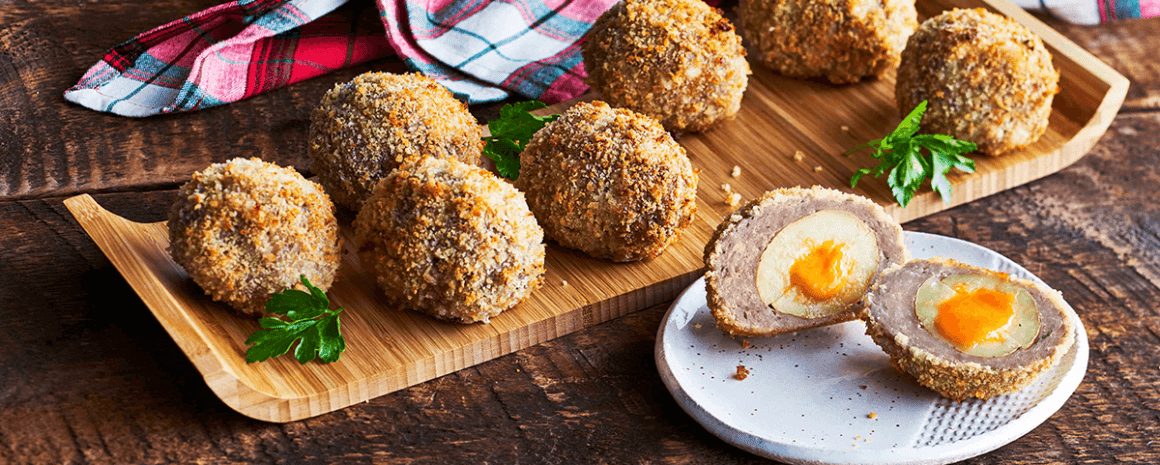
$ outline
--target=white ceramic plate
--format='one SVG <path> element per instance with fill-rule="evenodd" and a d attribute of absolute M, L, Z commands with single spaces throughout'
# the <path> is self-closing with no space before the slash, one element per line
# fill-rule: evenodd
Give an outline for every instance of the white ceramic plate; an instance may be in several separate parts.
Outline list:
<path fill-rule="evenodd" d="M 985 400 L 951 401 L 921 386 L 892 367 L 887 356 L 866 336 L 864 323 L 857 321 L 765 338 L 751 338 L 748 349 L 718 329 L 706 305 L 704 278 L 692 284 L 673 304 L 661 323 L 654 352 L 662 380 L 680 405 L 706 429 L 731 444 L 761 456 L 792 463 L 887 464 L 942 464 L 970 458 L 996 449 L 1026 434 L 1055 413 L 1077 388 L 1086 371 L 1090 348 L 1081 321 L 1076 321 L 1077 341 L 1059 365 L 1019 392 Z M 907 231 L 905 241 L 915 259 L 937 255 L 1036 281 L 1040 280 L 1018 264 L 989 249 L 955 238 Z M 734 377 L 740 364 L 750 371 L 743 381 Z"/>

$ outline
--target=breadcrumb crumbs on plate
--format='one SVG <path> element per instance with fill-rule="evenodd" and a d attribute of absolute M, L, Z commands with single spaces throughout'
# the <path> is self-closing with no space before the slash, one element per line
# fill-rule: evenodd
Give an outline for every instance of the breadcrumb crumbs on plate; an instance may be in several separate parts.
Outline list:
<path fill-rule="evenodd" d="M 734 376 L 735 379 L 739 381 L 744 380 L 747 378 L 750 372 L 744 365 L 738 365 L 736 368 L 736 373 Z"/>
<path fill-rule="evenodd" d="M 868 418 L 871 419 L 876 419 L 878 415 L 877 414 L 876 412 L 871 412 L 868 414 Z"/>
<path fill-rule="evenodd" d="M 741 346 L 744 350 L 745 349 L 749 348 L 751 344 L 750 343 L 747 339 L 742 339 L 741 342 Z"/>

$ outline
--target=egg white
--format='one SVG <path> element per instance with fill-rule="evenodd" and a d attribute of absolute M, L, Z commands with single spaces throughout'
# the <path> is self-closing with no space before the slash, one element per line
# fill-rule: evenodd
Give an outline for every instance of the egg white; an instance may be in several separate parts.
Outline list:
<path fill-rule="evenodd" d="M 972 274 L 957 274 L 940 279 L 932 276 L 920 287 L 916 295 L 915 306 L 915 313 L 924 328 L 932 335 L 959 351 L 972 355 L 991 358 L 1007 356 L 1021 348 L 1029 348 L 1038 336 L 1040 325 L 1037 307 L 1033 298 L 1027 290 L 996 275 Z M 998 341 L 986 341 L 966 349 L 955 346 L 940 333 L 935 325 L 935 320 L 939 313 L 939 305 L 956 295 L 955 285 L 965 284 L 967 290 L 972 291 L 983 287 L 996 291 L 1014 295 L 1013 304 L 1014 312 L 1007 324 L 991 332 L 987 338 L 998 338 Z"/>
<path fill-rule="evenodd" d="M 797 220 L 785 226 L 773 237 L 763 252 L 758 262 L 755 281 L 760 299 L 776 311 L 810 319 L 826 317 L 841 312 L 864 295 L 878 267 L 879 253 L 877 238 L 873 231 L 852 213 L 840 210 L 822 210 Z M 809 254 L 812 246 L 818 246 L 829 240 L 844 246 L 842 265 L 846 284 L 836 295 L 824 300 L 815 299 L 806 294 L 797 286 L 792 284 L 789 271 L 797 260 Z"/>

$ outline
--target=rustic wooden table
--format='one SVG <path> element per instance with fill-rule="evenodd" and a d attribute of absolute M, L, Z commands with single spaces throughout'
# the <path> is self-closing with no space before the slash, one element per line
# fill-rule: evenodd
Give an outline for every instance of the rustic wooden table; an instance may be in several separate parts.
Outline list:
<path fill-rule="evenodd" d="M 362 404 L 304 421 L 273 425 L 245 418 L 222 403 L 60 202 L 70 194 L 91 193 L 111 211 L 137 221 L 162 221 L 175 188 L 195 170 L 235 156 L 256 156 L 308 170 L 303 147 L 310 110 L 329 87 L 369 69 L 403 70 L 393 58 L 335 73 L 235 104 L 184 115 L 131 119 L 93 112 L 65 102 L 60 96 L 108 47 L 169 20 L 212 6 L 219 0 L 116 0 L 98 3 L 5 1 L 0 8 L 0 463 L 312 462 L 527 463 L 740 463 L 760 460 L 711 436 L 679 409 L 659 380 L 653 360 L 654 337 L 666 305 L 655 307 Z M 1126 21 L 1091 28 L 1044 20 L 1128 77 L 1133 83 L 1124 107 L 1094 150 L 1070 168 L 1036 182 L 903 225 L 908 229 L 957 237 L 989 247 L 1022 264 L 1064 294 L 1080 314 L 1091 342 L 1091 361 L 1085 381 L 1057 414 L 1021 439 L 968 463 L 1160 463 L 1160 203 L 1160 61 L 1160 19 Z"/>

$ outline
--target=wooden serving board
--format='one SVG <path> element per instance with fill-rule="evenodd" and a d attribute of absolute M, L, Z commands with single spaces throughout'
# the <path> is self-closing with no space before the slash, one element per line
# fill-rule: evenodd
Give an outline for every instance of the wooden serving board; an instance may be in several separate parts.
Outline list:
<path fill-rule="evenodd" d="M 131 285 L 223 402 L 246 416 L 271 422 L 286 422 L 326 413 L 434 378 L 671 299 L 701 273 L 703 246 L 720 220 L 734 209 L 725 203 L 724 182 L 747 200 L 775 187 L 821 185 L 867 196 L 882 204 L 899 222 L 917 218 L 1031 181 L 1064 168 L 1085 154 L 1105 131 L 1125 98 L 1128 82 L 1124 77 L 1017 7 L 1002 0 L 922 0 L 918 6 L 922 19 L 950 8 L 985 7 L 1014 18 L 1040 35 L 1051 51 L 1062 76 L 1047 134 L 1027 150 L 997 159 L 978 157 L 976 174 L 949 176 L 955 191 L 948 204 L 926 189 L 904 209 L 895 205 L 884 179 L 866 179 L 855 189 L 848 188 L 848 181 L 856 169 L 875 164 L 866 151 L 849 156 L 841 155 L 851 147 L 890 132 L 901 118 L 893 102 L 893 76 L 843 87 L 779 77 L 756 64 L 738 118 L 704 134 L 682 135 L 679 140 L 700 172 L 697 217 L 678 242 L 657 259 L 619 265 L 550 245 L 547 256 L 545 284 L 523 303 L 485 324 L 459 325 L 392 308 L 358 264 L 348 223 L 342 231 L 346 247 L 337 281 L 329 292 L 333 305 L 345 307 L 341 325 L 349 347 L 338 362 L 298 364 L 291 356 L 256 364 L 244 363 L 245 339 L 258 328 L 256 320 L 238 316 L 208 298 L 169 257 L 165 223 L 133 223 L 104 210 L 87 194 L 65 200 L 68 209 Z M 729 175 L 735 165 L 742 169 L 739 178 Z M 568 105 L 563 103 L 547 110 L 559 112 Z M 805 155 L 799 162 L 792 157 L 799 150 Z"/>

